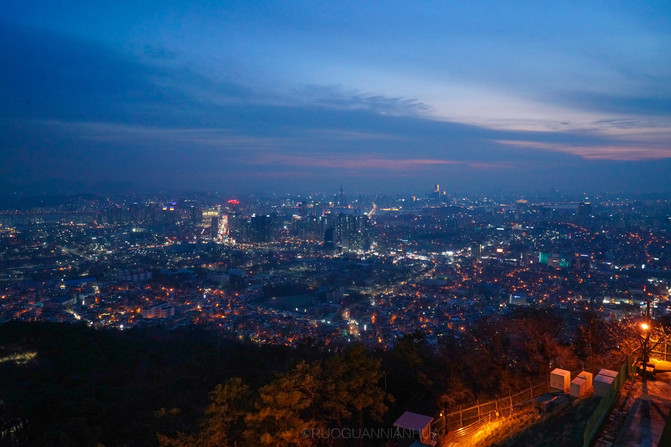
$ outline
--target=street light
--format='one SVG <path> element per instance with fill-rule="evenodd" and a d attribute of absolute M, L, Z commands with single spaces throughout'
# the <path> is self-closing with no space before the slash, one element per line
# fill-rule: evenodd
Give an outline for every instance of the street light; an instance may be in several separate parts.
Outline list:
<path fill-rule="evenodd" d="M 654 367 L 650 363 L 650 356 L 652 348 L 650 346 L 650 338 L 651 334 L 650 331 L 651 327 L 650 322 L 650 302 L 648 299 L 646 309 L 646 319 L 640 323 L 640 327 L 642 331 L 641 338 L 642 361 L 640 362 L 639 371 L 644 381 L 646 380 L 648 374 L 654 374 Z"/>

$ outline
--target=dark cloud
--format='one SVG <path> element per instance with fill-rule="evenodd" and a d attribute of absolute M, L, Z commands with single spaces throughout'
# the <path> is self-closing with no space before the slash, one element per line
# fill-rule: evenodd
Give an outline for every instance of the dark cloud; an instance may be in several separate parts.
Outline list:
<path fill-rule="evenodd" d="M 292 102 L 304 100 L 306 104 L 344 110 L 365 110 L 385 115 L 398 116 L 422 116 L 431 110 L 430 106 L 412 98 L 392 97 L 377 95 L 369 95 L 359 92 L 349 92 L 339 86 L 328 86 L 310 85 L 293 91 Z"/>
<path fill-rule="evenodd" d="M 51 119 L 102 122 L 117 122 L 173 125 L 194 114 L 197 108 L 217 97 L 243 99 L 249 97 L 249 90 L 243 86 L 223 81 L 214 82 L 194 72 L 185 64 L 144 64 L 140 58 L 123 54 L 110 47 L 47 31 L 2 24 L 0 38 L 0 64 L 8 69 L 0 71 L 0 96 L 3 100 L 3 107 L 0 111 L 0 119 Z M 172 61 L 174 56 L 164 58 Z M 156 49 L 153 56 L 162 50 Z"/>

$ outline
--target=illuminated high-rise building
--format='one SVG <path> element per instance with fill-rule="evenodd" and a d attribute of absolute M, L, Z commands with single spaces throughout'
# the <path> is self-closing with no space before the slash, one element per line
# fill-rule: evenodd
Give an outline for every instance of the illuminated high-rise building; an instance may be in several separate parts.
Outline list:
<path fill-rule="evenodd" d="M 218 218 L 220 212 L 218 208 L 213 208 L 215 209 L 206 209 L 202 211 L 202 221 L 201 225 L 205 228 L 211 228 L 212 226 L 213 218 Z"/>
<path fill-rule="evenodd" d="M 161 211 L 160 215 L 161 217 L 161 221 L 165 224 L 169 224 L 174 223 L 177 219 L 178 214 L 176 211 L 176 202 L 170 202 L 165 204 L 161 207 Z"/>
<path fill-rule="evenodd" d="M 340 214 L 338 217 L 335 232 L 336 239 L 345 250 L 360 250 L 365 251 L 369 250 L 371 246 L 370 223 L 368 216 L 364 215 L 352 215 Z"/>
<path fill-rule="evenodd" d="M 234 199 L 230 199 L 227 203 L 231 214 L 238 214 L 240 211 L 240 203 L 238 200 Z"/>

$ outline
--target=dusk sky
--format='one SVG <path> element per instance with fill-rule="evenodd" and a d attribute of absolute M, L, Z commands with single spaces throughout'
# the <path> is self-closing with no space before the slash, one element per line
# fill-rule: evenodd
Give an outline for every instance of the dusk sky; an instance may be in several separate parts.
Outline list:
<path fill-rule="evenodd" d="M 671 2 L 661 1 L 562 1 L 558 2 L 298 1 L 51 1 L 7 0 L 0 11 L 0 190 L 24 192 L 76 192 L 120 189 L 240 192 L 289 192 L 336 191 L 341 185 L 350 192 L 424 192 L 438 183 L 449 192 L 542 192 L 555 188 L 571 192 L 671 192 Z"/>

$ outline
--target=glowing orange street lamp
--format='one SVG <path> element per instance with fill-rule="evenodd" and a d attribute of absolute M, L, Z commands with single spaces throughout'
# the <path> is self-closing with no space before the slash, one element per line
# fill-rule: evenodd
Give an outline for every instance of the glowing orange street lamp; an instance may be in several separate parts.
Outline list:
<path fill-rule="evenodd" d="M 654 366 L 650 365 L 650 356 L 652 348 L 650 346 L 651 327 L 650 310 L 650 302 L 648 299 L 645 320 L 640 323 L 640 327 L 642 331 L 641 338 L 641 344 L 642 356 L 639 368 L 639 372 L 645 382 L 648 375 L 654 374 Z"/>

